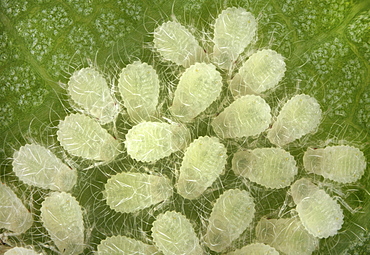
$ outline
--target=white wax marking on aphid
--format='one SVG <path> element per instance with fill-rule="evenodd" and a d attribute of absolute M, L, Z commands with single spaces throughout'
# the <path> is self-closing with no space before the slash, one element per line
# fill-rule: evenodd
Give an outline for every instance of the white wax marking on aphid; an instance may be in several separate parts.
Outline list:
<path fill-rule="evenodd" d="M 217 99 L 221 92 L 222 88 L 222 77 L 213 64 L 200 63 L 196 63 L 185 70 L 181 77 L 178 85 L 174 94 L 173 104 L 170 108 L 171 113 L 181 121 L 184 122 L 189 122 L 199 115 L 201 113 Z"/>
<path fill-rule="evenodd" d="M 247 61 L 245 61 L 239 71 L 232 80 L 230 84 L 230 89 L 235 99 L 236 98 L 249 94 L 259 94 L 264 92 L 275 87 L 281 80 L 284 76 L 286 69 L 286 65 L 283 56 L 279 54 L 273 50 L 267 49 L 258 51 L 249 57 Z"/>
<path fill-rule="evenodd" d="M 168 156 L 174 152 L 185 148 L 189 142 L 190 138 L 190 132 L 186 127 L 180 124 L 174 123 L 171 124 L 158 122 L 142 122 L 131 128 L 127 134 L 125 144 L 127 149 L 127 153 L 135 160 L 146 162 L 152 162 Z"/>
<path fill-rule="evenodd" d="M 293 182 L 294 178 L 298 171 L 294 157 L 288 152 L 279 148 L 257 148 L 257 149 L 245 151 L 240 151 L 234 154 L 232 162 L 232 168 L 236 175 L 239 175 L 268 188 L 283 188 L 288 186 Z"/>
<path fill-rule="evenodd" d="M 259 96 L 252 95 L 248 95 L 239 98 L 231 104 L 213 120 L 211 124 L 215 132 L 219 137 L 224 138 L 232 138 L 245 137 L 257 135 L 267 129 L 271 121 L 271 111 L 270 106 L 266 103 L 264 99 Z"/>
<path fill-rule="evenodd" d="M 16 247 L 12 248 L 5 252 L 4 255 L 43 255 L 40 253 L 38 253 L 33 250 L 24 248 L 22 247 Z"/>
<path fill-rule="evenodd" d="M 184 156 L 180 169 L 180 174 L 176 185 L 178 193 L 185 198 L 190 199 L 196 199 L 210 186 L 223 171 L 226 163 L 227 156 L 225 147 L 217 138 L 205 136 L 206 137 L 200 137 L 192 142 L 186 150 Z"/>
<path fill-rule="evenodd" d="M 291 194 L 296 204 L 296 209 L 302 223 L 310 234 L 319 238 L 325 238 L 336 235 L 338 231 L 342 227 L 344 215 L 340 205 L 323 190 L 319 189 L 316 185 L 312 184 L 308 179 L 302 178 L 294 183 L 291 187 Z"/>
<path fill-rule="evenodd" d="M 13 191 L 11 188 L 4 184 L 0 183 L 0 228 L 4 228 L 14 232 L 14 233 L 19 234 L 26 232 L 33 224 L 33 219 L 31 213 L 27 209 L 22 202 Z"/>
<path fill-rule="evenodd" d="M 220 15 L 216 18 L 214 26 L 214 36 L 213 40 L 214 44 L 213 53 L 213 60 L 221 69 L 229 69 L 248 45 L 254 40 L 257 28 L 257 23 L 255 17 L 249 12 L 242 8 L 231 7 L 222 11 Z"/>
<path fill-rule="evenodd" d="M 256 233 L 256 237 L 257 241 L 263 243 L 268 244 L 275 248 L 279 251 L 285 254 L 304 255 L 310 255 L 318 248 L 319 244 L 319 239 L 309 234 L 299 219 L 299 217 L 288 218 L 274 219 L 268 219 L 263 217 L 258 223 L 255 229 Z"/>
<path fill-rule="evenodd" d="M 164 23 L 158 27 L 154 31 L 154 46 L 164 59 L 172 62 L 178 65 L 183 65 L 181 66 L 188 67 L 197 62 L 202 62 L 205 56 L 204 50 L 200 47 L 198 42 L 188 29 L 187 29 L 179 23 L 175 21 L 169 21 Z"/>
<path fill-rule="evenodd" d="M 275 250 L 276 249 L 268 245 L 261 243 L 253 243 L 236 250 L 232 252 L 227 253 L 226 255 L 279 255 L 279 252 Z"/>
<path fill-rule="evenodd" d="M 103 76 L 103 75 L 93 68 L 87 67 L 89 68 L 84 68 L 73 73 L 68 83 L 68 92 L 72 99 L 78 106 L 82 107 L 84 111 L 88 114 L 98 119 L 101 124 L 109 123 L 115 121 L 119 113 L 120 109 L 118 103 L 112 95 L 111 89 L 108 86 L 107 82 Z"/>
<path fill-rule="evenodd" d="M 304 166 L 306 171 L 317 174 L 321 175 L 325 178 L 341 183 L 351 183 L 356 181 L 360 179 L 363 175 L 366 168 L 366 159 L 363 152 L 357 148 L 350 146 L 346 146 L 343 145 L 339 146 L 331 146 L 324 148 L 308 148 L 304 155 L 303 160 Z"/>
<path fill-rule="evenodd" d="M 255 211 L 255 205 L 252 197 L 246 190 L 231 189 L 224 192 L 216 201 L 213 208 L 209 219 L 209 223 L 206 234 L 204 238 L 206 244 L 212 251 L 221 252 L 231 245 L 232 242 L 240 236 L 253 220 Z"/>
<path fill-rule="evenodd" d="M 83 221 L 82 210 L 77 200 L 68 193 L 62 192 L 53 192 L 42 202 L 41 211 L 41 221 L 48 232 L 51 238 L 57 247 L 61 254 L 81 254 L 84 249 L 84 225 Z"/>
<path fill-rule="evenodd" d="M 155 115 L 159 94 L 159 78 L 154 68 L 146 63 L 142 63 L 139 61 L 135 61 L 134 63 L 130 64 L 123 68 L 118 81 L 118 87 L 125 106 L 130 117 L 134 122 L 139 122 L 144 120 L 148 121 Z"/>
<path fill-rule="evenodd" d="M 160 214 L 154 222 L 153 221 L 152 234 L 153 240 L 155 244 L 163 254 L 168 255 L 178 255 L 182 254 L 193 255 L 199 255 L 203 254 L 202 248 L 199 244 L 199 240 L 195 232 L 191 223 L 185 216 L 180 213 L 172 211 L 168 211 L 163 214 Z"/>
<path fill-rule="evenodd" d="M 18 178 L 26 184 L 46 189 L 61 191 L 70 191 L 76 183 L 77 179 L 77 171 L 64 164 L 59 158 L 48 149 L 40 145 L 34 144 L 26 144 L 19 149 L 19 151 L 15 151 L 12 164 L 13 166 L 13 170 Z"/>
<path fill-rule="evenodd" d="M 320 106 L 315 98 L 309 96 L 304 94 L 300 94 L 293 97 L 288 101 L 284 105 L 281 110 L 276 120 L 273 124 L 271 129 L 267 132 L 267 137 L 270 141 L 272 143 L 279 146 L 283 146 L 295 140 L 300 138 L 305 135 L 314 131 L 318 126 L 321 120 L 322 116 L 322 112 Z"/>
<path fill-rule="evenodd" d="M 57 139 L 66 151 L 72 155 L 81 157 L 87 159 L 102 161 L 112 161 L 120 152 L 120 142 L 111 135 L 94 120 L 91 118 L 82 114 L 71 114 L 58 124 Z"/>
<path fill-rule="evenodd" d="M 111 236 L 102 241 L 97 247 L 97 255 L 112 255 L 133 254 L 148 255 L 161 254 L 154 245 L 150 245 L 134 239 L 123 236 Z"/>
<path fill-rule="evenodd" d="M 131 172 L 127 173 L 123 172 L 112 176 L 107 182 L 105 186 L 105 191 L 103 191 L 104 196 L 110 208 L 118 212 L 131 213 L 148 207 L 168 199 L 173 195 L 173 187 L 170 180 L 166 177 L 150 175 L 143 173 L 135 173 Z"/>

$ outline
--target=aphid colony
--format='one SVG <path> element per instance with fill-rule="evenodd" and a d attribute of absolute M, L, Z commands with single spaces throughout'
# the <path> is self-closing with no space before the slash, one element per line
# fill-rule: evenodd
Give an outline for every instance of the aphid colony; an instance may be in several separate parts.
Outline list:
<path fill-rule="evenodd" d="M 241 8 L 232 7 L 221 12 L 214 24 L 213 53 L 206 53 L 189 30 L 176 21 L 168 21 L 154 30 L 154 47 L 164 60 L 172 62 L 182 70 L 169 111 L 170 115 L 163 116 L 157 111 L 161 83 L 156 71 L 151 65 L 137 61 L 124 67 L 119 76 L 117 87 L 131 123 L 135 123 L 124 137 L 114 137 L 102 125 L 114 123 L 122 110 L 119 101 L 108 86 L 104 76 L 94 68 L 90 67 L 76 71 L 69 80 L 67 90 L 73 105 L 81 112 L 71 114 L 58 124 L 57 139 L 69 155 L 106 164 L 118 158 L 124 151 L 135 161 L 153 163 L 178 151 L 183 151 L 181 166 L 175 184 L 167 176 L 136 172 L 122 172 L 110 177 L 106 183 L 103 195 L 109 208 L 119 213 L 133 213 L 170 199 L 175 191 L 185 199 L 193 200 L 199 198 L 224 172 L 228 156 L 232 157 L 232 170 L 236 175 L 267 189 L 280 189 L 292 185 L 289 192 L 293 198 L 298 216 L 278 219 L 255 219 L 255 199 L 250 192 L 238 188 L 226 190 L 214 202 L 206 233 L 196 233 L 191 221 L 180 212 L 170 211 L 160 214 L 152 224 L 152 245 L 124 236 L 109 236 L 97 246 L 97 254 L 131 254 L 135 252 L 142 254 L 203 254 L 208 249 L 215 252 L 226 252 L 231 250 L 231 245 L 255 220 L 259 221 L 255 229 L 256 242 L 227 254 L 310 254 L 318 247 L 319 239 L 335 235 L 342 226 L 344 218 L 341 207 L 327 193 L 305 178 L 293 182 L 299 170 L 295 159 L 284 146 L 316 130 L 322 118 L 320 106 L 314 97 L 302 94 L 294 96 L 284 105 L 276 118 L 272 116 L 270 106 L 259 94 L 276 87 L 283 77 L 286 69 L 284 59 L 280 54 L 270 49 L 259 50 L 250 56 L 228 82 L 228 89 L 234 99 L 222 112 L 215 112 L 210 124 L 212 131 L 206 136 L 192 137 L 190 129 L 192 123 L 219 98 L 225 84 L 223 76 L 233 71 L 241 53 L 254 41 L 257 23 L 252 14 Z M 26 144 L 14 153 L 13 171 L 24 183 L 53 191 L 43 202 L 41 208 L 41 221 L 61 254 L 82 254 L 84 247 L 84 226 L 81 207 L 76 199 L 68 193 L 78 181 L 76 169 L 70 168 L 48 149 L 38 144 Z M 320 149 L 308 148 L 303 158 L 304 166 L 307 172 L 317 174 L 339 183 L 352 183 L 361 178 L 366 167 L 365 157 L 359 149 L 349 146 L 332 146 Z M 4 184 L 0 184 L 0 226 L 18 234 L 23 233 L 33 225 L 32 216 L 12 190 Z M 232 155 L 227 155 L 226 139 L 257 137 L 264 134 L 273 146 L 267 148 L 241 149 Z M 160 121 L 161 117 L 170 118 L 171 122 Z"/>

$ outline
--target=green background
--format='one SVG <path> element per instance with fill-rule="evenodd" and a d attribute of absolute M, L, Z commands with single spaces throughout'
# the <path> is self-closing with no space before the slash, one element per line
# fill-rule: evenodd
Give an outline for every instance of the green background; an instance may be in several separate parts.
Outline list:
<path fill-rule="evenodd" d="M 288 149 L 301 162 L 302 154 L 308 146 L 321 146 L 337 144 L 349 144 L 359 148 L 370 158 L 369 134 L 370 122 L 370 2 L 366 0 L 352 1 L 337 0 L 319 1 L 294 0 L 268 1 L 218 1 L 196 0 L 170 2 L 166 1 L 130 0 L 116 1 L 42 0 L 36 1 L 0 0 L 0 129 L 1 181 L 9 185 L 35 215 L 35 224 L 25 235 L 8 238 L 7 243 L 13 245 L 32 245 L 49 253 L 53 253 L 53 245 L 38 218 L 39 208 L 48 191 L 28 187 L 19 182 L 12 172 L 11 160 L 14 150 L 28 142 L 35 141 L 49 147 L 62 158 L 69 160 L 56 141 L 55 126 L 71 109 L 63 86 L 73 71 L 83 66 L 94 65 L 99 67 L 113 83 L 120 68 L 137 59 L 149 62 L 156 67 L 164 84 L 175 79 L 178 70 L 160 62 L 151 49 L 152 33 L 155 27 L 175 16 L 179 22 L 191 28 L 197 37 L 205 42 L 211 38 L 211 24 L 221 10 L 230 6 L 241 6 L 254 14 L 258 21 L 258 40 L 252 48 L 272 48 L 286 57 L 287 69 L 285 77 L 276 90 L 266 95 L 267 100 L 276 113 L 283 102 L 294 94 L 305 93 L 315 97 L 322 107 L 324 118 L 317 132 L 291 145 Z M 125 155 L 110 165 L 79 171 L 79 184 L 72 192 L 83 206 L 87 235 L 86 255 L 96 249 L 96 245 L 107 236 L 121 233 L 150 243 L 150 226 L 157 214 L 170 209 L 181 211 L 194 223 L 197 233 L 203 233 L 213 200 L 225 189 L 239 187 L 249 189 L 256 198 L 258 211 L 257 220 L 264 215 L 275 217 L 287 214 L 292 207 L 284 191 L 265 190 L 253 185 L 249 185 L 237 178 L 229 171 L 212 186 L 211 191 L 198 200 L 190 202 L 175 194 L 173 198 L 162 206 L 148 209 L 133 215 L 115 213 L 105 205 L 101 192 L 108 176 L 121 171 L 142 168 Z M 322 184 L 332 196 L 340 196 L 347 206 L 357 210 L 354 214 L 344 207 L 345 223 L 339 235 L 321 241 L 318 254 L 369 254 L 370 176 L 368 169 L 360 181 L 352 185 Z M 175 154 L 168 159 L 160 161 L 152 167 L 175 180 L 172 170 L 180 165 L 179 154 Z M 227 141 L 228 151 L 233 152 L 241 147 L 256 147 L 266 145 L 265 139 L 254 141 Z M 209 118 L 203 115 L 192 127 L 193 137 L 209 133 Z M 253 240 L 253 230 L 245 232 L 232 247 L 239 247 Z M 116 123 L 121 139 L 131 124 L 122 118 Z M 85 167 L 87 163 L 76 159 L 67 161 L 80 169 Z M 165 106 L 167 102 L 166 89 L 162 89 L 161 96 Z M 315 175 L 314 180 L 318 182 L 323 180 Z M 115 127 L 107 127 L 111 132 Z M 300 175 L 305 175 L 301 168 Z"/>

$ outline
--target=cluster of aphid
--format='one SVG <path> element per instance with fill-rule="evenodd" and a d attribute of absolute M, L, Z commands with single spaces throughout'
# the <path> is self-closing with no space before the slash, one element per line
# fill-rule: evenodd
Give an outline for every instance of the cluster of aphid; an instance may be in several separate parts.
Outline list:
<path fill-rule="evenodd" d="M 157 110 L 159 98 L 160 82 L 155 69 L 150 65 L 137 61 L 123 68 L 117 84 L 126 111 L 133 124 L 125 136 L 124 147 L 128 155 L 138 162 L 153 163 L 183 149 L 184 153 L 175 186 L 166 176 L 137 172 L 122 172 L 112 176 L 107 182 L 103 194 L 108 206 L 119 213 L 133 213 L 167 200 L 173 195 L 173 187 L 185 199 L 198 199 L 225 171 L 228 156 L 232 157 L 232 169 L 235 174 L 268 189 L 279 189 L 291 186 L 289 191 L 296 205 L 297 217 L 274 219 L 262 218 L 256 226 L 255 233 L 256 242 L 226 254 L 280 254 L 310 254 L 318 247 L 319 239 L 335 235 L 342 226 L 344 217 L 340 205 L 324 191 L 304 177 L 294 182 L 298 170 L 295 158 L 283 147 L 295 140 L 315 131 L 320 122 L 322 113 L 316 99 L 304 94 L 293 96 L 283 107 L 273 123 L 270 107 L 259 94 L 275 87 L 283 78 L 285 71 L 284 57 L 272 50 L 260 50 L 251 55 L 241 66 L 237 73 L 232 72 L 240 55 L 254 40 L 257 24 L 252 14 L 241 8 L 227 8 L 215 20 L 212 54 L 205 52 L 193 35 L 183 26 L 176 21 L 168 21 L 154 30 L 154 47 L 162 58 L 184 69 L 178 82 L 169 111 L 171 116 L 159 116 Z M 201 242 L 190 221 L 181 212 L 169 211 L 160 214 L 152 224 L 152 245 L 124 236 L 114 236 L 106 238 L 97 247 L 97 254 L 203 254 L 206 249 L 216 252 L 229 252 L 232 243 L 251 225 L 255 215 L 255 199 L 248 191 L 236 188 L 226 190 L 214 203 L 208 222 L 207 230 L 201 238 Z M 67 89 L 72 101 L 81 113 L 70 114 L 58 124 L 57 138 L 61 145 L 70 155 L 107 164 L 118 158 L 123 149 L 121 138 L 112 136 L 102 125 L 115 122 L 121 111 L 120 105 L 111 91 L 103 75 L 90 66 L 75 72 L 70 79 Z M 54 191 L 44 199 L 41 208 L 41 221 L 61 254 L 81 254 L 84 249 L 84 227 L 81 207 L 76 199 L 68 193 L 77 182 L 77 171 L 66 165 L 47 148 L 34 144 L 27 144 L 14 153 L 13 170 L 23 183 Z M 360 179 L 366 167 L 365 157 L 359 149 L 349 146 L 332 146 L 320 149 L 309 148 L 304 155 L 303 161 L 306 171 L 317 174 L 339 183 L 351 183 Z M 0 226 L 19 234 L 31 227 L 33 221 L 31 215 L 11 189 L 4 184 L 0 184 L 1 205 Z M 192 137 L 190 129 L 193 122 L 220 97 L 226 82 L 234 100 L 229 106 L 212 119 L 210 135 Z M 261 136 L 263 132 L 267 132 L 266 138 L 275 146 L 250 150 L 241 150 L 232 155 L 228 155 L 224 140 Z M 4 254 L 23 254 L 13 248 Z M 170 121 L 157 121 L 162 117 Z M 223 75 L 230 79 L 225 82 Z"/>

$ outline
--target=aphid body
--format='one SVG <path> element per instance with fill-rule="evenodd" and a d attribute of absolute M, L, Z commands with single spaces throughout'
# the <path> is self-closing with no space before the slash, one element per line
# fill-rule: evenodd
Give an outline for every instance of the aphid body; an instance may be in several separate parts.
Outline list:
<path fill-rule="evenodd" d="M 173 104 L 170 108 L 171 113 L 181 121 L 184 122 L 189 122 L 201 113 L 217 99 L 222 89 L 222 77 L 213 64 L 200 63 L 196 63 L 185 70 L 185 71 L 180 78 L 179 83 L 174 94 Z"/>
<path fill-rule="evenodd" d="M 148 255 L 161 254 L 154 245 L 150 245 L 134 239 L 123 236 L 111 236 L 102 241 L 97 247 L 97 255 L 123 255 L 128 254 L 126 255 L 133 254 Z"/>
<path fill-rule="evenodd" d="M 232 168 L 236 175 L 239 175 L 268 188 L 282 188 L 288 186 L 293 182 L 294 178 L 298 171 L 294 157 L 288 152 L 279 148 L 256 148 L 258 149 L 244 151 L 240 151 L 234 154 L 232 162 Z"/>
<path fill-rule="evenodd" d="M 231 189 L 224 192 L 216 201 L 210 215 L 208 228 L 204 239 L 207 246 L 212 250 L 218 252 L 222 252 L 236 239 L 240 236 L 253 220 L 255 211 L 255 205 L 252 197 L 246 190 Z"/>
<path fill-rule="evenodd" d="M 232 252 L 227 253 L 226 255 L 247 255 L 245 254 L 252 255 L 279 255 L 279 252 L 275 250 L 276 249 L 268 245 L 261 243 L 253 243 L 243 247 Z"/>
<path fill-rule="evenodd" d="M 112 176 L 107 182 L 105 186 L 105 190 L 103 193 L 110 208 L 118 212 L 131 213 L 148 207 L 168 199 L 173 194 L 173 188 L 170 180 L 166 177 L 156 176 L 143 173 L 124 172 Z"/>
<path fill-rule="evenodd" d="M 40 253 L 38 253 L 31 249 L 29 249 L 21 247 L 14 247 L 5 252 L 4 255 L 43 255 Z"/>
<path fill-rule="evenodd" d="M 30 185 L 46 189 L 61 191 L 70 191 L 76 183 L 77 179 L 77 173 L 75 169 L 72 169 L 61 161 L 57 156 L 48 149 L 40 145 L 34 144 L 26 144 L 14 153 L 12 165 L 13 165 L 13 170 L 20 180 L 29 185 Z"/>
<path fill-rule="evenodd" d="M 178 255 L 182 254 L 193 255 L 198 255 L 203 254 L 202 248 L 199 244 L 199 240 L 195 232 L 191 223 L 185 216 L 180 213 L 173 211 L 168 211 L 163 214 L 160 214 L 154 222 L 153 221 L 152 234 L 153 240 L 155 244 L 164 255 Z"/>
<path fill-rule="evenodd" d="M 217 138 L 205 136 L 204 137 L 200 137 L 192 142 L 186 150 L 180 169 L 180 174 L 177 183 L 177 192 L 186 199 L 194 199 L 199 197 L 216 179 L 223 171 L 226 163 L 227 156 L 225 147 Z"/>

